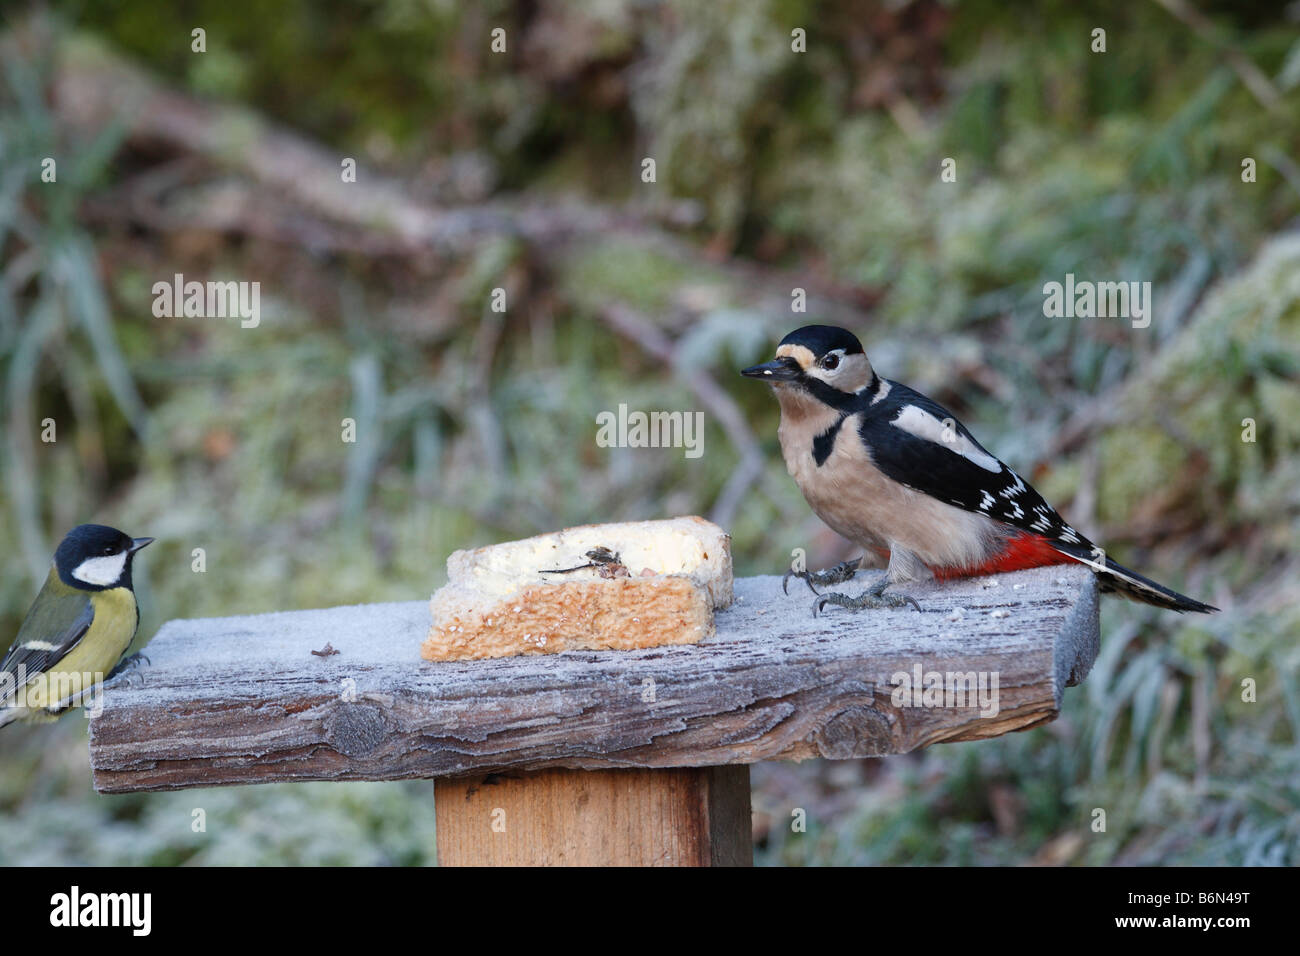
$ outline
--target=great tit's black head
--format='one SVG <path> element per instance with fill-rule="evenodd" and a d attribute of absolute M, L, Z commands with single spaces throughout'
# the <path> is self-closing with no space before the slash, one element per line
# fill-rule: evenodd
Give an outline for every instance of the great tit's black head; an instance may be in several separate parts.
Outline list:
<path fill-rule="evenodd" d="M 779 344 L 774 361 L 742 370 L 741 375 L 765 380 L 777 387 L 792 387 L 805 389 L 820 397 L 830 398 L 836 394 L 853 394 L 870 384 L 876 377 L 858 339 L 851 332 L 835 326 L 811 325 L 796 330 L 785 336 Z"/>
<path fill-rule="evenodd" d="M 153 538 L 133 538 L 111 527 L 93 524 L 84 524 L 78 526 L 67 534 L 56 550 L 54 561 L 60 577 L 68 585 L 85 590 L 100 590 L 113 587 L 132 587 L 131 568 L 134 554 L 154 540 Z"/>

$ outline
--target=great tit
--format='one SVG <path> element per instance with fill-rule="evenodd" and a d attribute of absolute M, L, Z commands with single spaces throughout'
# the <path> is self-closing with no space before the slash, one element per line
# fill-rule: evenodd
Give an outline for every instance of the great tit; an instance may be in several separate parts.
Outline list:
<path fill-rule="evenodd" d="M 0 728 L 17 720 L 36 722 L 54 719 L 83 700 L 94 687 L 111 675 L 135 636 L 140 618 L 132 584 L 132 562 L 136 553 L 155 539 L 147 537 L 133 539 L 115 528 L 85 523 L 70 531 L 56 550 L 51 570 L 11 645 L 0 662 Z"/>

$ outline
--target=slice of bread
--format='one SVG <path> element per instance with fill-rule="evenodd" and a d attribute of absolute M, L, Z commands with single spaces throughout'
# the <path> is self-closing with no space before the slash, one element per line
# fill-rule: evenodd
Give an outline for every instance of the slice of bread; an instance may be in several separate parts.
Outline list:
<path fill-rule="evenodd" d="M 660 645 L 695 643 L 713 633 L 713 611 L 731 604 L 733 583 L 729 535 L 716 525 L 696 516 L 666 520 L 581 526 L 523 540 L 452 553 L 447 562 L 448 583 L 432 597 L 433 626 L 421 650 L 423 659 L 440 661 L 550 653 L 571 650 L 635 649 Z"/>

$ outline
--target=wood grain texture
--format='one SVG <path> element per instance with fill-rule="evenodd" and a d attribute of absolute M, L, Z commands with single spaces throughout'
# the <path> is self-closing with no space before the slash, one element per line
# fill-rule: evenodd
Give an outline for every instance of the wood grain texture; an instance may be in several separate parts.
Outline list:
<path fill-rule="evenodd" d="M 717 633 L 697 645 L 458 662 L 425 662 L 418 657 L 430 616 L 426 601 L 167 623 L 146 649 L 152 664 L 105 686 L 102 711 L 90 720 L 90 753 L 96 789 L 115 792 L 281 781 L 437 777 L 557 768 L 699 767 L 818 756 L 836 759 L 905 752 L 940 742 L 985 738 L 1038 725 L 1057 716 L 1065 686 L 1082 681 L 1098 652 L 1097 591 L 1093 574 L 1080 566 L 1057 566 L 1003 576 L 909 587 L 924 609 L 810 613 L 811 593 L 798 581 L 784 597 L 778 576 L 736 580 L 737 603 L 717 616 Z M 931 707 L 919 698 L 896 699 L 896 677 L 919 669 L 923 675 L 973 672 L 997 678 L 996 711 L 957 700 Z M 328 641 L 339 654 L 314 656 Z M 854 594 L 871 578 L 844 587 Z"/>
<path fill-rule="evenodd" d="M 752 840 L 748 766 L 734 765 L 704 768 L 625 769 L 592 771 L 550 770 L 527 773 L 439 779 L 435 787 L 438 865 L 548 866 L 752 866 Z"/>

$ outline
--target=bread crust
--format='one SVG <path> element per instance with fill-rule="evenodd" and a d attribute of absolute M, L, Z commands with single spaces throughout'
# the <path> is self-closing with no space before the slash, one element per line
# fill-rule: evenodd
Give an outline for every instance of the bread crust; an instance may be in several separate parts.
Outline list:
<path fill-rule="evenodd" d="M 718 526 L 694 516 L 660 521 L 578 526 L 559 532 L 452 554 L 447 560 L 448 582 L 431 600 L 433 625 L 420 651 L 423 659 L 441 661 L 553 653 L 569 650 L 621 650 L 697 642 L 714 632 L 713 611 L 732 603 L 732 569 L 729 536 Z M 587 563 L 586 551 L 601 546 L 621 555 L 624 569 L 593 567 L 561 574 L 542 574 Z"/>

